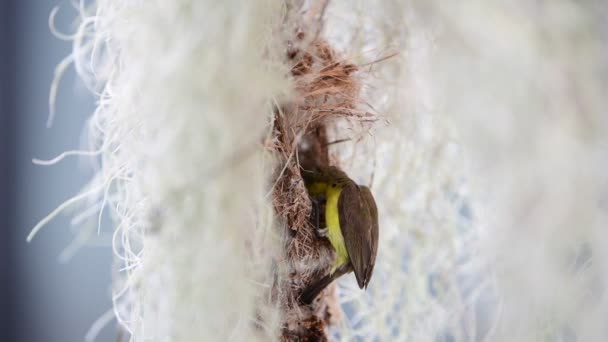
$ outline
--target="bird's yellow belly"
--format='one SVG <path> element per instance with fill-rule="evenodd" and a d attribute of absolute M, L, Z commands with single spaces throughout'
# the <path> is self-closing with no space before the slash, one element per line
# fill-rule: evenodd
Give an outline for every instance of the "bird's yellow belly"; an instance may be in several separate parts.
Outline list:
<path fill-rule="evenodd" d="M 338 267 L 349 261 L 349 256 L 344 241 L 340 226 L 338 207 L 338 200 L 342 189 L 329 188 L 327 192 L 326 213 L 326 222 L 328 230 L 328 238 L 336 253 L 336 259 L 329 274 L 333 274 Z"/>

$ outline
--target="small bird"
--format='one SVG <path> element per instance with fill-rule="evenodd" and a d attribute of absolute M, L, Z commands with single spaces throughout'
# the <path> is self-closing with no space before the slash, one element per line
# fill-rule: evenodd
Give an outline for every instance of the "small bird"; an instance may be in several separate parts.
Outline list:
<path fill-rule="evenodd" d="M 318 230 L 320 234 L 327 237 L 336 253 L 336 259 L 328 274 L 315 283 L 305 289 L 300 297 L 300 301 L 305 304 L 310 304 L 320 292 L 335 279 L 344 274 L 354 271 L 359 288 L 367 288 L 372 275 L 377 253 L 378 241 L 378 211 L 373 195 L 368 187 L 358 185 L 342 171 L 336 167 L 329 167 L 318 171 L 303 171 L 303 177 L 310 195 L 314 197 L 323 196 L 326 202 L 325 207 L 325 221 L 327 228 Z"/>

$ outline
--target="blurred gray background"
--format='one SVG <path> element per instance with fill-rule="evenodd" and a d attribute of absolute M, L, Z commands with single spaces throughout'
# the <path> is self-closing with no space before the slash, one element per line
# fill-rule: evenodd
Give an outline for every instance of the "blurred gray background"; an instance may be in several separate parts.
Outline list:
<path fill-rule="evenodd" d="M 69 158 L 55 166 L 38 166 L 31 163 L 32 158 L 50 159 L 63 151 L 81 147 L 85 120 L 93 110 L 94 99 L 79 82 L 72 67 L 60 83 L 57 99 L 57 114 L 52 128 L 46 128 L 49 91 L 55 66 L 70 52 L 72 43 L 59 40 L 52 35 L 48 26 L 48 17 L 54 6 L 62 6 L 55 21 L 62 32 L 72 32 L 76 13 L 67 1 L 5 0 L 0 11 L 0 170 L 0 203 L 0 271 L 4 275 L 0 287 L 0 341 L 49 342 L 82 341 L 91 324 L 111 307 L 110 292 L 112 252 L 110 248 L 83 248 L 67 263 L 59 263 L 59 255 L 74 237 L 68 217 L 61 216 L 54 220 L 28 245 L 25 240 L 30 228 L 58 205 L 77 192 L 90 176 L 91 172 L 79 158 Z M 96 341 L 115 341 L 115 323 L 110 323 Z"/>

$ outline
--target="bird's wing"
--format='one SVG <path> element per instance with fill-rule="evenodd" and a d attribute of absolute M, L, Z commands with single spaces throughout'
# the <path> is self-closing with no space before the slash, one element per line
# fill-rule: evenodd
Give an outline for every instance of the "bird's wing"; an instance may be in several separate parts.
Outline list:
<path fill-rule="evenodd" d="M 359 287 L 364 288 L 368 281 L 367 277 L 369 264 L 372 257 L 371 230 L 371 216 L 368 208 L 363 199 L 358 185 L 351 181 L 346 183 L 341 192 L 338 202 L 338 208 L 340 227 L 349 256 Z"/>
<path fill-rule="evenodd" d="M 373 272 L 374 267 L 377 254 L 378 246 L 379 231 L 378 216 L 378 212 L 376 204 L 373 196 L 370 190 L 367 186 L 360 186 L 361 195 L 369 211 L 371 220 L 370 230 L 371 240 L 371 257 L 368 264 L 366 275 L 366 287 L 369 282 Z"/>

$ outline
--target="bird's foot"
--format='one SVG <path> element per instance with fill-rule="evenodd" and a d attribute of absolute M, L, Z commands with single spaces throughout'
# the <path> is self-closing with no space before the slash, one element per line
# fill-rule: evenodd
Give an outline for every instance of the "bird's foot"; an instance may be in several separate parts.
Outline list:
<path fill-rule="evenodd" d="M 322 238 L 324 238 L 328 236 L 328 228 L 318 228 L 317 230 L 316 228 L 317 235 Z"/>

